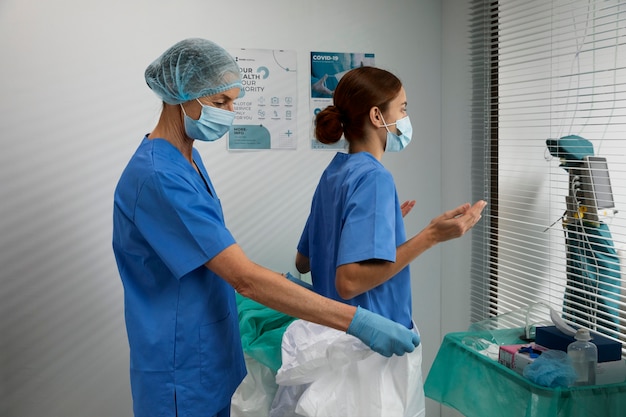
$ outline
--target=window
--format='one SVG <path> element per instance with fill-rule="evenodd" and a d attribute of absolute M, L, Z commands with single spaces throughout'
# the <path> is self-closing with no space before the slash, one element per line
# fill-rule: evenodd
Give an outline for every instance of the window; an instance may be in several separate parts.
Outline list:
<path fill-rule="evenodd" d="M 472 21 L 472 58 L 475 93 L 474 106 L 474 194 L 487 198 L 489 205 L 481 229 L 474 234 L 472 277 L 472 322 L 541 302 L 560 312 L 566 320 L 626 342 L 626 265 L 622 265 L 626 255 L 626 0 L 535 0 L 522 2 L 515 0 L 474 0 Z"/>

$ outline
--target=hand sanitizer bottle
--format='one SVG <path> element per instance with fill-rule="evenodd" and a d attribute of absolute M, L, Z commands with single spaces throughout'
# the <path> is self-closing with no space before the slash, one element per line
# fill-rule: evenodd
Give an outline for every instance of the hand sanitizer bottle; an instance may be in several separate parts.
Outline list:
<path fill-rule="evenodd" d="M 567 353 L 571 360 L 578 377 L 574 385 L 595 385 L 595 380 L 598 355 L 596 345 L 590 342 L 591 338 L 589 331 L 586 329 L 578 329 L 574 337 L 577 341 L 570 343 L 567 349 Z"/>

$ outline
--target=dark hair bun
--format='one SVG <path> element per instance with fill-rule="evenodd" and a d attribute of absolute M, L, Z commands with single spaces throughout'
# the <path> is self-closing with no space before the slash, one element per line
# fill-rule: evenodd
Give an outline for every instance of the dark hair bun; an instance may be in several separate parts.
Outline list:
<path fill-rule="evenodd" d="M 334 105 L 330 105 L 317 114 L 315 121 L 315 136 L 320 143 L 329 144 L 333 144 L 340 140 L 343 134 L 343 129 L 341 113 L 339 111 Z"/>

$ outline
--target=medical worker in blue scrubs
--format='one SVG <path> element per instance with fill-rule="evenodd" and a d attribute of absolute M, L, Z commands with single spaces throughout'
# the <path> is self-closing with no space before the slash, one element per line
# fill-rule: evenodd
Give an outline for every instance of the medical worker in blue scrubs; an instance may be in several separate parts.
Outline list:
<path fill-rule="evenodd" d="M 428 226 L 412 238 L 406 239 L 403 218 L 413 207 L 414 200 L 400 204 L 392 174 L 381 164 L 382 153 L 402 151 L 411 142 L 412 128 L 407 111 L 407 96 L 401 82 L 396 76 L 383 69 L 365 66 L 351 70 L 343 76 L 334 92 L 333 103 L 316 115 L 315 136 L 321 143 L 330 144 L 337 142 L 343 134 L 349 145 L 348 153 L 338 152 L 323 173 L 313 196 L 310 212 L 297 248 L 296 267 L 302 274 L 310 271 L 314 290 L 320 294 L 345 303 L 375 312 L 407 328 L 413 328 L 409 263 L 428 249 L 441 242 L 462 236 L 478 222 L 486 203 L 480 200 L 473 205 L 466 203 L 433 219 Z"/>
<path fill-rule="evenodd" d="M 193 146 L 195 140 L 211 142 L 220 139 L 230 128 L 235 116 L 233 102 L 243 94 L 239 69 L 232 57 L 222 48 L 208 40 L 193 38 L 181 41 L 169 48 L 145 70 L 147 85 L 164 101 L 157 126 L 143 138 L 122 174 L 114 194 L 113 233 L 113 248 L 124 289 L 125 317 L 130 349 L 130 368 L 134 415 L 138 417 L 184 416 L 189 417 L 229 416 L 232 395 L 246 373 L 239 331 L 235 292 L 290 315 L 338 329 L 358 337 L 374 350 L 386 356 L 414 351 L 420 340 L 413 332 L 379 315 L 322 297 L 249 260 L 238 245 L 226 226 L 219 199 L 198 151 Z"/>

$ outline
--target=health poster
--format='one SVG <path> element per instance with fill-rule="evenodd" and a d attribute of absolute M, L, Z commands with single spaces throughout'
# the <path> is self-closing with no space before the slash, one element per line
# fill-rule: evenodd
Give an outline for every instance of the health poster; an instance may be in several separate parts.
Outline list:
<path fill-rule="evenodd" d="M 317 52 L 311 52 L 310 59 L 311 74 L 310 103 L 310 108 L 312 115 L 312 126 L 314 126 L 315 116 L 323 109 L 332 103 L 332 95 L 339 81 L 344 74 L 352 69 L 363 66 L 374 66 L 374 53 L 368 53 Z M 315 139 L 311 130 L 311 149 L 330 150 L 343 149 L 347 146 L 344 137 L 336 143 L 331 145 L 325 145 Z"/>
<path fill-rule="evenodd" d="M 236 114 L 234 123 L 229 132 L 227 144 L 229 150 L 296 149 L 297 141 L 295 133 L 297 129 L 296 96 L 297 92 L 296 51 L 261 49 L 242 49 L 228 50 L 238 63 L 241 74 L 244 92 L 244 96 L 236 100 L 234 105 Z"/>

